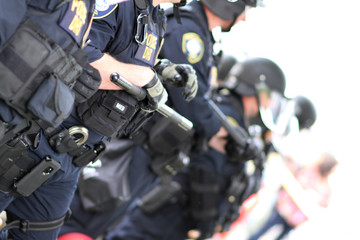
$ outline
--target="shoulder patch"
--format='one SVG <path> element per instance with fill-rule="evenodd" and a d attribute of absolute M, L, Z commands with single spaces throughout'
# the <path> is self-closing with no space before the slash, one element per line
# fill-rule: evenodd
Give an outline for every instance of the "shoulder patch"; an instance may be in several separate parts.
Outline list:
<path fill-rule="evenodd" d="M 182 49 L 183 53 L 187 55 L 187 60 L 192 64 L 199 62 L 202 58 L 204 53 L 204 43 L 200 36 L 196 33 L 191 32 L 189 33 L 185 33 L 182 38 Z"/>
<path fill-rule="evenodd" d="M 94 15 L 93 19 L 100 19 L 105 17 L 112 13 L 116 8 L 117 8 L 118 4 L 110 4 L 108 0 L 96 0 Z"/>

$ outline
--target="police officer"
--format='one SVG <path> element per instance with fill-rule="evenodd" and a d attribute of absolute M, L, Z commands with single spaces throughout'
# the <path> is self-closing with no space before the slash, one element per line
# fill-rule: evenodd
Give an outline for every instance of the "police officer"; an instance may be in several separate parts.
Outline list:
<path fill-rule="evenodd" d="M 0 18 L 1 29 L 0 80 L 3 86 L 0 91 L 0 119 L 1 125 L 0 146 L 1 150 L 0 195 L 1 210 L 7 210 L 7 224 L 1 233 L 3 238 L 22 239 L 56 239 L 60 227 L 68 215 L 68 210 L 76 185 L 81 166 L 89 161 L 94 160 L 102 149 L 101 136 L 94 134 L 83 127 L 72 106 L 85 101 L 95 93 L 101 81 L 99 73 L 89 65 L 82 49 L 87 39 L 87 34 L 91 24 L 94 7 L 94 1 L 83 0 L 63 1 L 34 1 L 13 1 L 9 3 L 1 0 L 1 11 L 5 11 Z"/>
<path fill-rule="evenodd" d="M 219 137 L 215 134 L 221 134 L 220 128 L 220 124 L 215 115 L 210 109 L 207 102 L 203 98 L 209 89 L 211 83 L 215 83 L 217 78 L 216 73 L 216 59 L 213 55 L 213 48 L 214 41 L 211 32 L 215 27 L 221 27 L 222 31 L 230 31 L 231 27 L 238 22 L 245 19 L 245 5 L 256 6 L 256 1 L 241 1 L 231 2 L 223 0 L 217 1 L 202 0 L 200 1 L 193 1 L 181 10 L 182 25 L 178 25 L 172 12 L 168 11 L 168 30 L 165 36 L 165 43 L 160 53 L 160 57 L 166 58 L 178 63 L 188 63 L 192 64 L 197 73 L 199 86 L 198 94 L 190 104 L 180 100 L 181 93 L 178 89 L 168 88 L 169 98 L 175 109 L 194 123 L 195 134 L 199 141 L 207 142 L 213 137 Z"/>
<path fill-rule="evenodd" d="M 177 87 L 184 87 L 182 93 L 187 101 L 191 100 L 196 94 L 197 88 L 196 76 L 191 66 L 175 64 L 167 60 L 162 60 L 156 66 L 157 73 L 153 70 L 160 47 L 165 29 L 165 16 L 162 10 L 157 6 L 160 1 L 128 1 L 117 4 L 110 5 L 105 1 L 97 1 L 93 25 L 89 37 L 91 41 L 85 49 L 92 65 L 98 69 L 102 77 L 102 82 L 100 88 L 106 91 L 100 90 L 87 102 L 77 107 L 78 112 L 87 126 L 108 137 L 117 136 L 127 137 L 137 129 L 152 116 L 152 112 L 164 104 L 167 98 L 166 90 L 162 86 L 158 74 L 162 77 L 162 81 L 167 84 L 171 84 Z M 87 211 L 83 208 L 77 192 L 72 204 L 73 218 L 63 227 L 62 234 L 74 231 L 80 231 L 94 237 L 101 235 L 118 216 L 118 211 L 107 214 L 98 214 Z M 159 92 L 158 96 L 151 96 L 151 101 L 138 103 L 137 99 L 123 91 L 111 91 L 120 89 L 110 81 L 110 75 L 115 72 L 119 74 L 137 86 L 142 86 L 150 95 L 154 92 Z M 113 155 L 114 151 L 109 151 L 108 155 Z M 176 3 L 181 1 L 172 0 L 174 1 L 166 1 Z M 180 78 L 174 79 L 177 74 Z M 139 124 L 129 124 L 130 122 Z"/>
<path fill-rule="evenodd" d="M 220 124 L 215 115 L 211 110 L 207 102 L 203 99 L 204 95 L 209 89 L 211 79 L 216 80 L 216 74 L 214 59 L 212 52 L 213 41 L 211 31 L 215 27 L 220 26 L 224 31 L 228 31 L 236 22 L 242 19 L 241 15 L 245 9 L 245 3 L 241 1 L 235 3 L 231 3 L 226 1 L 193 1 L 180 11 L 182 25 L 178 25 L 175 15 L 172 11 L 167 13 L 168 21 L 167 32 L 165 35 L 165 42 L 160 54 L 160 58 L 167 58 L 178 63 L 189 63 L 193 65 L 197 73 L 199 86 L 198 93 L 191 103 L 187 103 L 182 100 L 182 92 L 168 86 L 169 98 L 175 109 L 194 123 L 195 133 L 198 142 L 207 142 L 220 128 Z"/>
<path fill-rule="evenodd" d="M 278 102 L 278 96 L 283 96 L 285 88 L 285 78 L 280 68 L 269 59 L 255 58 L 234 65 L 225 81 L 214 96 L 214 100 L 225 114 L 232 129 L 231 133 L 239 131 L 240 142 L 236 141 L 234 136 L 230 136 L 226 145 L 216 143 L 207 151 L 191 155 L 191 160 L 188 171 L 183 172 L 175 177 L 176 181 L 180 183 L 185 197 L 178 198 L 178 202 L 170 202 L 155 212 L 149 213 L 145 212 L 137 203 L 133 203 L 124 219 L 115 230 L 108 234 L 108 239 L 138 239 L 146 237 L 146 239 L 183 239 L 188 238 L 203 239 L 211 237 L 215 231 L 225 231 L 238 216 L 238 210 L 244 200 L 259 189 L 264 160 L 264 155 L 255 145 L 246 132 L 249 117 L 257 116 L 260 109 L 268 105 L 270 101 Z M 247 173 L 246 169 L 254 163 L 256 171 Z"/>
<path fill-rule="evenodd" d="M 114 90 L 121 89 L 110 80 L 111 73 L 117 73 L 132 83 L 145 89 L 147 93 L 147 98 L 139 103 L 136 99 L 123 91 L 99 91 L 91 98 L 89 102 L 78 107 L 78 111 L 86 125 L 104 135 L 109 137 L 122 131 L 131 132 L 140 126 L 131 126 L 132 129 L 126 129 L 129 122 L 144 122 L 150 115 L 146 112 L 151 112 L 164 105 L 167 99 L 167 92 L 164 88 L 157 73 L 152 68 L 157 62 L 157 57 L 162 43 L 166 25 L 164 13 L 158 6 L 159 1 L 139 0 L 135 1 L 126 1 L 118 4 L 110 5 L 105 1 L 97 1 L 93 25 L 90 35 L 90 44 L 85 48 L 92 66 L 99 69 L 102 78 L 101 89 Z M 196 79 L 185 79 L 183 83 L 187 96 L 191 98 L 196 94 L 197 84 Z M 179 84 L 166 78 L 162 78 L 165 83 L 175 85 Z M 174 69 L 173 76 L 187 71 Z M 139 105 L 143 111 L 137 110 Z M 175 0 L 169 2 L 181 2 Z"/>

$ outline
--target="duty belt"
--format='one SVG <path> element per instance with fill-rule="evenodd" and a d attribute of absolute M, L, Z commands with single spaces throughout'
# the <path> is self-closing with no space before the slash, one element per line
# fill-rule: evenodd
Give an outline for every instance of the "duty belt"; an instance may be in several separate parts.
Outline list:
<path fill-rule="evenodd" d="M 46 134 L 49 138 L 49 142 L 52 147 L 56 152 L 61 153 L 67 153 L 71 156 L 74 157 L 73 162 L 77 167 L 82 167 L 86 166 L 89 162 L 93 162 L 100 157 L 99 155 L 103 153 L 105 149 L 105 144 L 102 142 L 95 144 L 93 148 L 85 144 L 85 143 L 88 138 L 88 131 L 85 127 L 79 126 L 74 126 L 68 129 L 55 130 L 50 134 Z"/>
<path fill-rule="evenodd" d="M 0 145 L 0 192 L 10 193 L 17 197 L 20 196 L 28 196 L 32 193 L 45 182 L 61 168 L 61 164 L 50 156 L 46 156 L 38 162 L 31 158 L 28 154 L 28 150 L 30 146 L 37 147 L 39 141 L 40 129 L 39 125 L 32 123 L 19 132 L 6 132 L 2 140 L 6 140 L 12 136 L 11 139 Z M 73 164 L 78 167 L 82 167 L 86 165 L 90 162 L 98 159 L 105 149 L 105 144 L 102 142 L 95 144 L 93 148 L 85 144 L 88 134 L 87 129 L 83 127 L 75 126 L 68 129 L 64 129 L 60 127 L 56 129 L 51 129 L 44 130 L 44 134 L 49 138 L 49 142 L 54 151 L 61 153 L 67 153 L 73 157 Z"/>

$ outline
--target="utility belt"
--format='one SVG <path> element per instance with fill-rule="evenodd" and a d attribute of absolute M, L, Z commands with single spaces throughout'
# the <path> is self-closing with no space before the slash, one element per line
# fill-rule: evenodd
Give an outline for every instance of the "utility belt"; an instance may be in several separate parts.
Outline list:
<path fill-rule="evenodd" d="M 83 70 L 81 66 L 74 57 L 68 54 L 36 25 L 29 19 L 20 25 L 12 37 L 8 40 L 0 54 L 0 98 L 4 100 L 9 106 L 15 109 L 23 116 L 28 119 L 33 120 L 40 119 L 44 121 L 50 126 L 55 127 L 59 126 L 62 121 L 69 116 L 73 107 L 75 96 L 72 90 L 76 82 L 76 80 L 81 74 Z"/>
<path fill-rule="evenodd" d="M 29 156 L 28 151 L 30 147 L 37 147 L 40 135 L 40 128 L 36 122 L 32 121 L 30 126 L 23 131 L 15 134 L 13 138 L 0 146 L 0 192 L 9 193 L 15 196 L 28 196 L 44 183 L 61 168 L 61 164 L 50 156 L 45 156 L 42 160 L 38 161 Z M 43 130 L 44 134 L 48 139 L 49 144 L 58 154 L 67 153 L 73 157 L 73 164 L 78 167 L 82 167 L 93 161 L 97 160 L 103 153 L 105 149 L 105 144 L 101 142 L 91 147 L 85 144 L 88 134 L 86 128 L 74 126 L 69 129 L 64 129 L 60 127 L 54 130 L 49 131 Z"/>
<path fill-rule="evenodd" d="M 72 161 L 75 166 L 80 167 L 85 167 L 88 163 L 93 162 L 100 158 L 104 152 L 106 147 L 104 142 L 100 142 L 91 147 L 85 143 L 88 137 L 88 131 L 85 127 L 79 126 L 74 126 L 68 129 L 61 129 L 50 134 L 48 134 L 50 146 L 59 154 L 66 153 L 73 157 Z"/>

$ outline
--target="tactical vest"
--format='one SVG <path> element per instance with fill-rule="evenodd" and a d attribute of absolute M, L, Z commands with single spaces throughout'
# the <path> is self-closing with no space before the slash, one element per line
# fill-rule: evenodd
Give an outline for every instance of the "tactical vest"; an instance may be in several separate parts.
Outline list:
<path fill-rule="evenodd" d="M 94 5 L 94 0 L 83 0 L 61 1 L 50 0 L 46 1 L 30 0 L 25 18 L 11 38 L 6 43 L 0 55 L 0 81 L 2 85 L 0 92 L 0 97 L 11 107 L 15 109 L 24 117 L 31 120 L 43 120 L 46 126 L 57 127 L 66 118 L 70 115 L 75 99 L 72 89 L 83 70 L 84 59 L 77 58 L 86 38 L 92 19 L 92 13 Z"/>
<path fill-rule="evenodd" d="M 71 90 L 77 78 L 82 71 L 82 67 L 74 56 L 81 55 L 82 42 L 86 37 L 85 33 L 91 25 L 94 0 L 50 1 L 33 1 L 28 1 L 28 11 L 25 19 L 5 45 L 3 50 L 0 54 L 0 81 L 3 85 L 0 89 L 0 97 L 12 108 L 22 115 L 26 120 L 12 128 L 3 130 L 0 142 L 0 152 L 2 152 L 0 159 L 0 191 L 13 193 L 17 195 L 28 196 L 61 167 L 57 161 L 48 157 L 37 162 L 28 156 L 27 152 L 30 146 L 36 146 L 40 127 L 46 136 L 51 147 L 58 153 L 67 153 L 73 157 L 73 163 L 77 166 L 82 166 L 95 159 L 104 150 L 104 146 L 101 142 L 93 148 L 77 141 L 71 135 L 78 134 L 80 127 L 65 129 L 58 125 L 70 115 L 74 102 L 74 94 Z M 47 174 L 40 173 L 48 167 L 53 170 Z M 72 36 L 69 31 L 74 32 Z"/>
<path fill-rule="evenodd" d="M 124 50 L 119 53 L 113 54 L 115 53 L 110 52 L 111 55 L 120 61 L 130 63 L 152 67 L 155 65 L 155 61 L 158 55 L 161 48 L 163 42 L 163 38 L 166 30 L 166 21 L 163 9 L 158 8 L 148 5 L 149 0 L 134 0 L 134 10 L 136 13 L 136 20 L 134 23 L 134 30 L 133 37 L 131 41 Z"/>
<path fill-rule="evenodd" d="M 100 90 L 86 103 L 79 104 L 77 108 L 78 115 L 80 116 L 86 125 L 99 133 L 109 137 L 116 135 L 128 136 L 139 129 L 152 115 L 152 113 L 146 113 L 139 108 L 138 104 L 138 100 L 131 95 L 124 91 Z M 137 17 L 134 35 L 132 39 L 125 49 L 121 52 L 116 54 L 108 53 L 121 62 L 131 63 L 153 67 L 158 54 L 165 31 L 166 26 L 165 22 L 165 18 L 162 10 L 158 10 L 153 11 L 153 7 L 148 5 L 148 0 L 135 0 L 134 10 L 137 14 Z M 134 45 L 138 46 L 134 54 L 133 50 Z M 156 16 L 151 15 L 156 13 Z"/>

